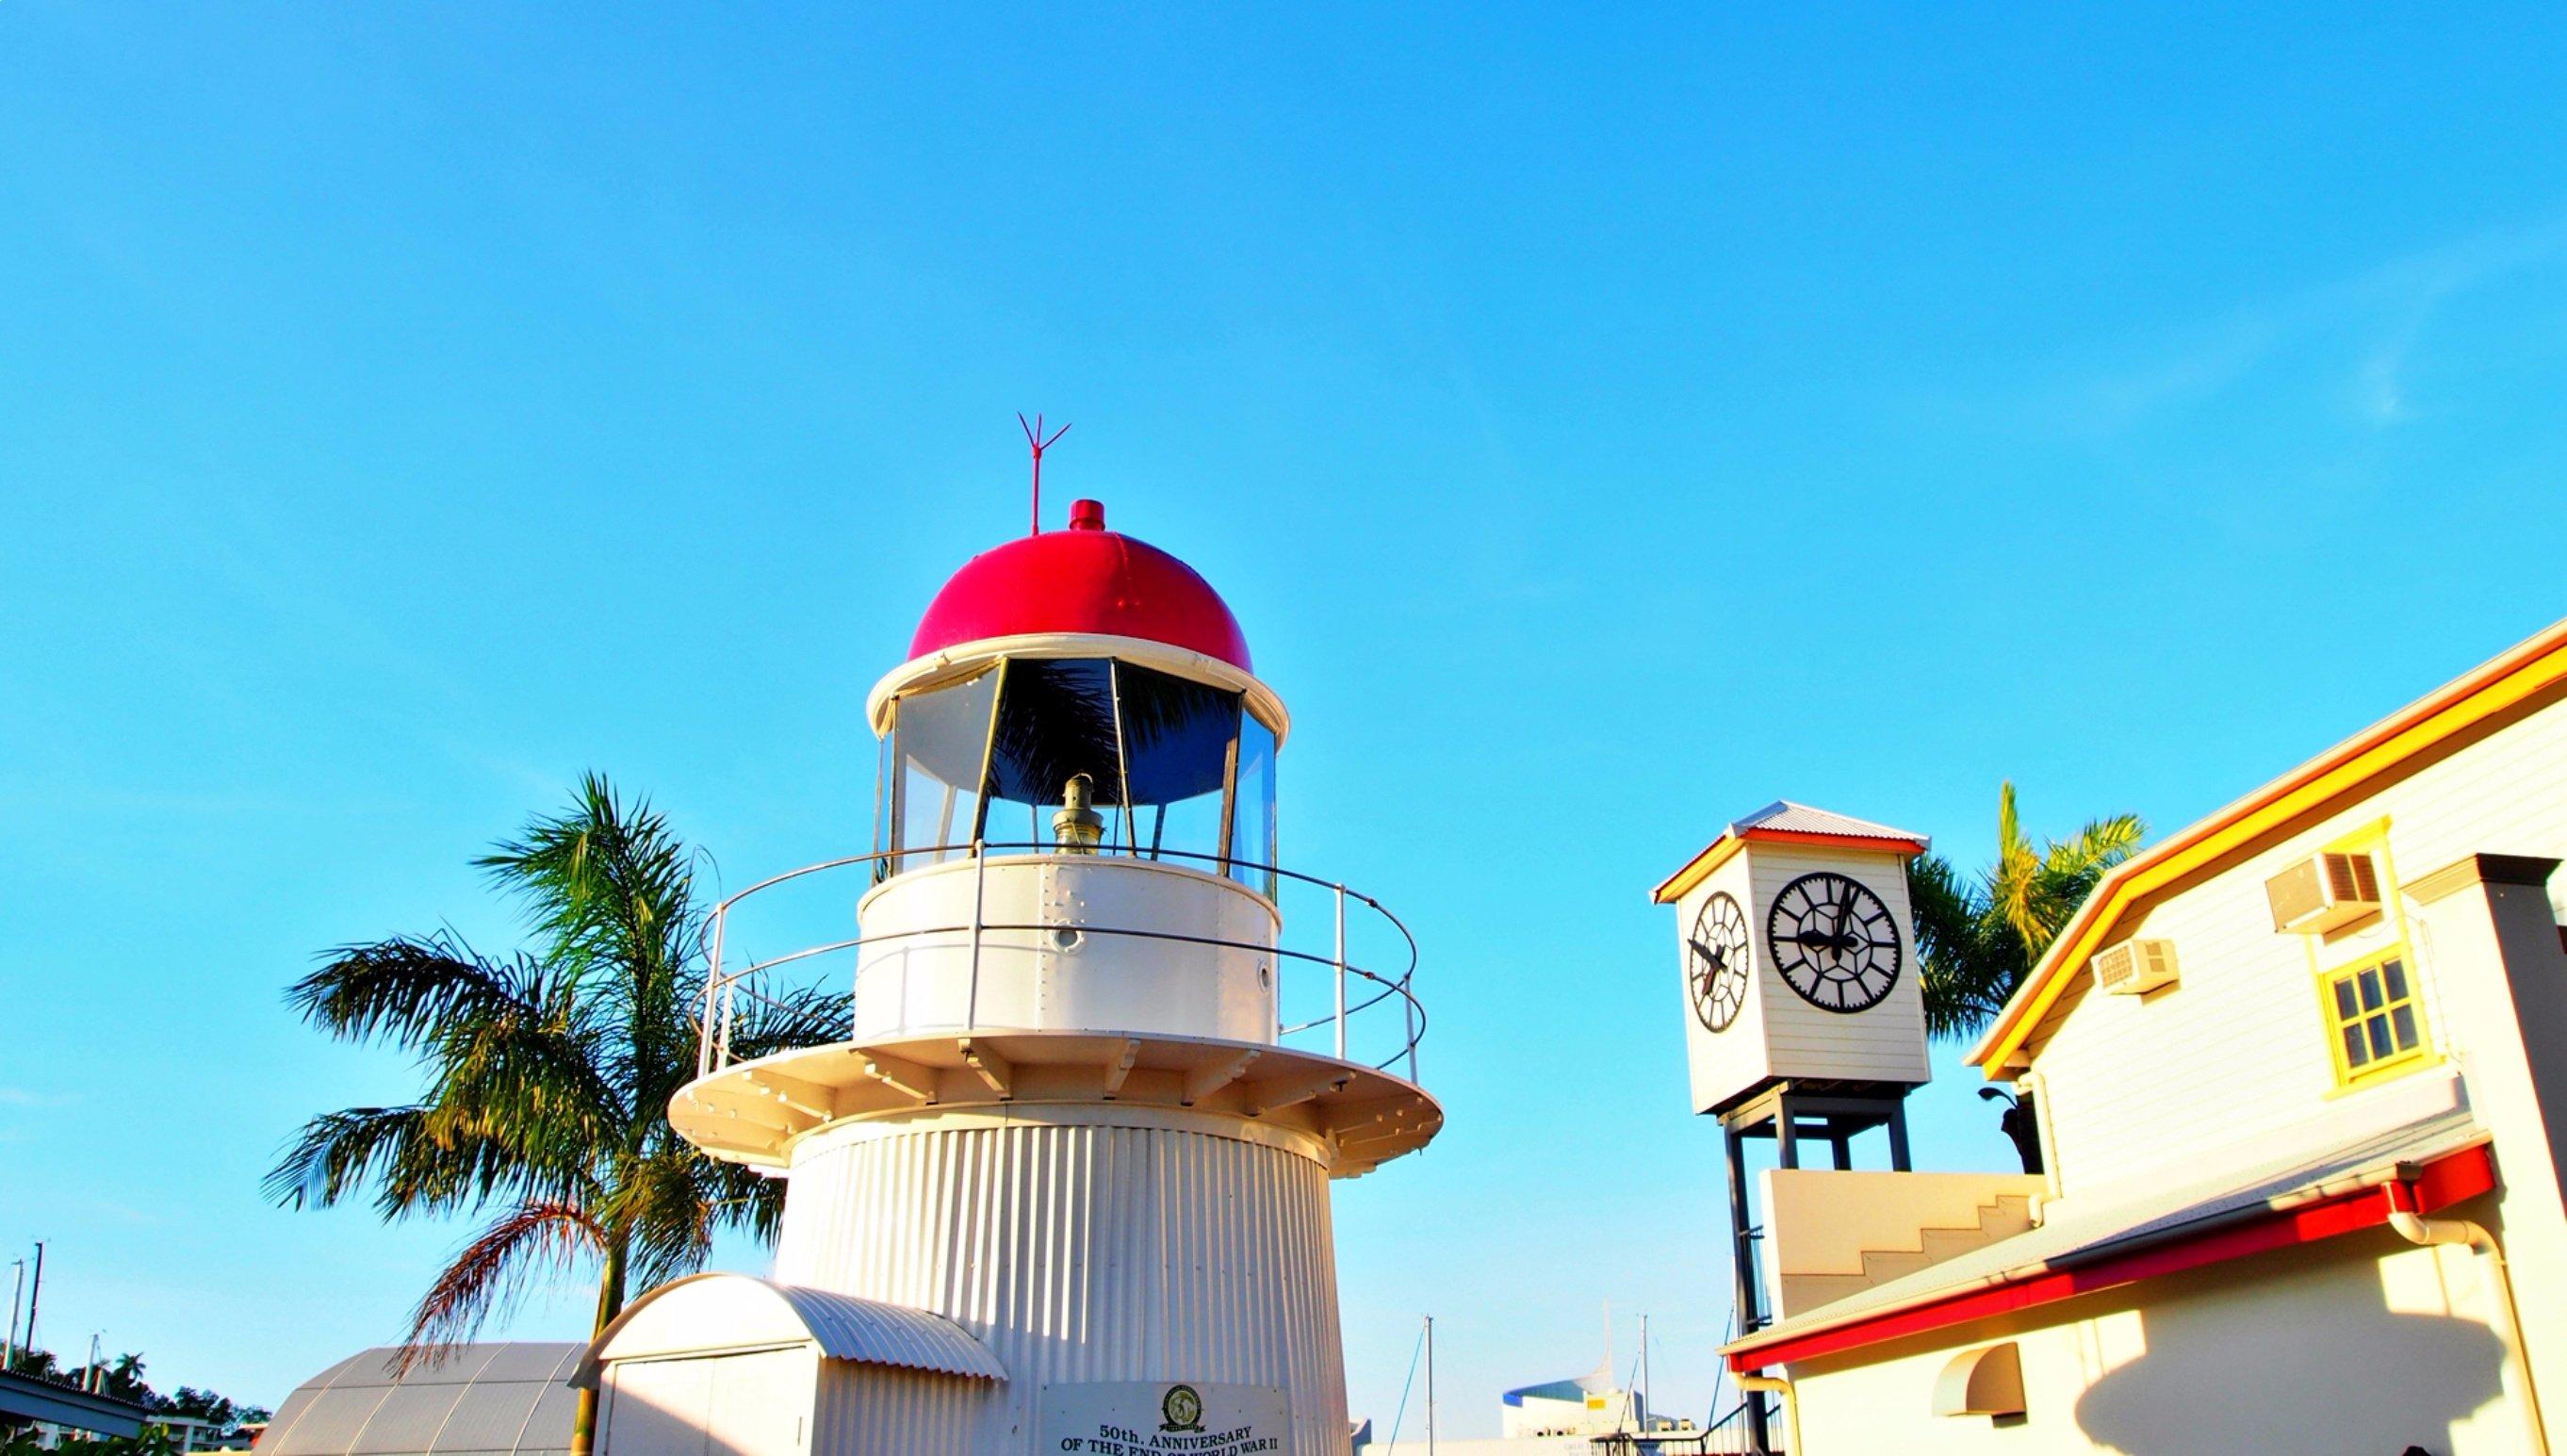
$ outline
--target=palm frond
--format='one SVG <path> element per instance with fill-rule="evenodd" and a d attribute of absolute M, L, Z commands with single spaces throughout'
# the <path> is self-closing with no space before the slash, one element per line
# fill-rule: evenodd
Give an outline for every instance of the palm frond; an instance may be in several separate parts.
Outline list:
<path fill-rule="evenodd" d="M 352 1189 L 403 1159 L 405 1151 L 426 1141 L 426 1107 L 411 1105 L 391 1107 L 359 1107 L 323 1114 L 310 1120 L 287 1146 L 262 1183 L 268 1198 L 296 1208 L 334 1206 Z"/>
<path fill-rule="evenodd" d="M 729 1039 L 734 1059 L 747 1060 L 783 1050 L 843 1040 L 851 1033 L 851 1008 L 843 990 L 808 987 L 741 997 Z"/>
<path fill-rule="evenodd" d="M 345 946 L 329 953 L 324 964 L 288 988 L 287 1001 L 307 1021 L 342 1038 L 361 1042 L 379 1040 L 416 1048 L 445 1033 L 453 1025 L 504 1017 L 537 1018 L 543 1013 L 527 980 L 530 963 L 486 961 L 450 934 L 428 937 L 398 937 L 374 944 Z"/>
<path fill-rule="evenodd" d="M 2072 839 L 2035 842 L 2023 831 L 2014 782 L 2000 783 L 1996 860 L 1974 885 L 1968 882 L 1946 861 L 1927 855 L 1910 865 L 1910 894 L 1929 1034 L 1941 1040 L 1975 1036 L 1995 1019 L 2105 873 L 2137 852 L 2146 827 L 2136 815 L 2121 815 L 2092 820 Z"/>
<path fill-rule="evenodd" d="M 565 1271 L 583 1254 L 603 1253 L 604 1239 L 596 1223 L 581 1208 L 562 1202 L 529 1202 L 512 1208 L 465 1245 L 432 1284 L 416 1309 L 401 1360 L 405 1370 L 439 1347 L 467 1340 L 489 1316 L 511 1308 L 532 1275 Z"/>
<path fill-rule="evenodd" d="M 2141 817 L 2132 814 L 2121 814 L 2088 822 L 2073 839 L 2054 846 L 2054 851 L 2063 851 L 2078 861 L 2109 869 L 2135 854 L 2145 836 L 2147 826 Z"/>
<path fill-rule="evenodd" d="M 694 857 L 647 800 L 625 801 L 602 775 L 588 774 L 563 813 L 539 816 L 476 862 L 524 913 L 536 954 L 491 961 L 450 934 L 344 948 L 293 988 L 290 999 L 314 1024 L 352 1040 L 390 1042 L 416 1053 L 427 1082 L 419 1102 L 399 1108 L 355 1108 L 314 1119 L 284 1151 L 266 1186 L 281 1203 L 328 1204 L 368 1187 L 386 1217 L 499 1208 L 500 1216 L 463 1248 L 421 1303 L 411 1337 L 420 1349 L 467 1335 L 535 1277 L 556 1272 L 586 1251 L 604 1251 L 610 1296 L 631 1272 L 653 1282 L 702 1266 L 716 1228 L 741 1225 L 771 1234 L 780 1208 L 780 1185 L 708 1158 L 676 1136 L 665 1116 L 669 1099 L 696 1071 L 695 990 L 702 961 L 703 915 L 694 898 Z M 814 990 L 745 1000 L 732 1044 L 746 1056 L 844 1036 L 845 996 Z"/>
<path fill-rule="evenodd" d="M 500 843 L 475 862 L 527 907 L 535 930 L 552 938 L 549 960 L 584 963 L 607 959 L 657 972 L 677 969 L 693 956 L 696 927 L 692 871 L 687 850 L 645 798 L 627 805 L 607 779 L 593 771 L 583 776 L 574 806 L 567 814 L 537 819 L 520 837 Z"/>
<path fill-rule="evenodd" d="M 730 1167 L 672 1137 L 656 1153 L 632 1166 L 612 1197 L 600 1206 L 601 1220 L 627 1238 L 632 1272 L 647 1288 L 701 1268 L 710 1254 L 715 1226 L 734 1221 L 720 1205 L 724 1195 L 719 1170 Z"/>

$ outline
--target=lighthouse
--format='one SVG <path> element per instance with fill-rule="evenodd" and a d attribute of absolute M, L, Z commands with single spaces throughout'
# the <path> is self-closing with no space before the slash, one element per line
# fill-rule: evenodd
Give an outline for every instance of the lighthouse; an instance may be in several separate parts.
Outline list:
<path fill-rule="evenodd" d="M 933 598 L 903 661 L 866 700 L 881 762 L 872 850 L 783 873 L 724 900 L 711 923 L 699 1075 L 671 1100 L 672 1124 L 704 1152 L 788 1180 L 772 1277 L 699 1275 L 643 1294 L 597 1338 L 576 1377 L 601 1389 L 601 1456 L 852 1456 L 856 1453 L 1345 1453 L 1349 1444 L 1328 1186 L 1422 1147 L 1441 1127 L 1441 1108 L 1418 1084 L 1414 941 L 1380 901 L 1280 857 L 1277 765 L 1292 725 L 1223 597 L 1175 556 L 1108 527 L 1100 503 L 1079 500 L 1064 529 L 1038 530 L 972 558 Z M 743 1048 L 741 1030 L 788 986 L 844 995 L 842 1021 L 810 1044 Z M 763 906 L 817 895 L 853 909 L 853 927 L 802 945 L 751 928 Z"/>

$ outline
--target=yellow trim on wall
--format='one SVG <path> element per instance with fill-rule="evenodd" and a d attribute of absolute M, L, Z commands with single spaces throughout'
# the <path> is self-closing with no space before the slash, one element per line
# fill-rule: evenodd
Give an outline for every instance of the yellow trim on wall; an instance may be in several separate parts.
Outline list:
<path fill-rule="evenodd" d="M 2066 928 L 1966 1059 L 1993 1080 L 2011 1075 L 2010 1063 L 2131 907 L 2281 830 L 2296 819 L 2354 790 L 2393 774 L 2408 761 L 2567 681 L 2567 620 L 2540 634 L 2238 801 L 2133 858 L 2110 873 Z"/>
<path fill-rule="evenodd" d="M 1709 877 L 1744 848 L 1746 841 L 1736 834 L 1726 832 L 1651 892 L 1653 903 L 1670 904 L 1676 902 Z"/>

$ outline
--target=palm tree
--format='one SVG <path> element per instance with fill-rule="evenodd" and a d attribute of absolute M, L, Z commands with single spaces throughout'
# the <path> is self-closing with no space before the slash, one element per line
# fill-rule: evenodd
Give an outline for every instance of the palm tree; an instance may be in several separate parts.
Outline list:
<path fill-rule="evenodd" d="M 287 994 L 306 1020 L 342 1039 L 393 1045 L 416 1054 L 426 1082 L 417 1102 L 324 1113 L 306 1124 L 265 1180 L 268 1193 L 284 1205 L 328 1207 L 366 1187 L 385 1219 L 461 1214 L 488 1219 L 424 1294 L 411 1318 L 406 1362 L 467 1337 L 541 1276 L 557 1277 L 592 1259 L 599 1272 L 594 1329 L 621 1311 L 632 1279 L 648 1287 L 702 1266 L 716 1228 L 740 1226 L 770 1237 L 781 1212 L 780 1185 L 706 1156 L 676 1136 L 664 1113 L 671 1096 L 696 1073 L 702 926 L 688 850 L 647 802 L 626 803 L 602 776 L 586 776 L 567 814 L 539 818 L 475 863 L 523 908 L 537 952 L 485 958 L 449 932 L 340 948 Z M 732 1046 L 741 1057 L 837 1038 L 845 1003 L 808 991 L 743 998 Z M 585 1454 L 594 1440 L 595 1391 L 580 1394 L 571 1449 Z"/>
<path fill-rule="evenodd" d="M 2014 785 L 2008 780 L 2000 788 L 1997 862 L 1975 879 L 1966 879 L 1948 860 L 1929 854 L 1911 862 L 1909 873 L 1911 911 L 1920 954 L 1922 991 L 1929 1034 L 1940 1041 L 1975 1037 L 1991 1023 L 2106 873 L 2135 854 L 2147 829 L 2140 817 L 2125 814 L 2091 821 L 2068 840 L 2045 840 L 2037 850 L 2019 824 Z M 2027 1172 L 2043 1171 L 2031 1097 L 1983 1087 L 1982 1099 L 2006 1101 L 2000 1124 L 2014 1142 Z"/>

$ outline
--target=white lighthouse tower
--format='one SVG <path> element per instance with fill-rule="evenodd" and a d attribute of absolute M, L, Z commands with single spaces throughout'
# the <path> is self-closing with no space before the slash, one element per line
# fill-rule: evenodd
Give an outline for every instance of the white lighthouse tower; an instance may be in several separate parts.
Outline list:
<path fill-rule="evenodd" d="M 580 1375 L 601 1385 L 600 1456 L 1121 1452 L 1345 1453 L 1349 1444 L 1327 1185 L 1422 1146 L 1441 1126 L 1441 1109 L 1417 1084 L 1413 943 L 1371 898 L 1277 864 L 1276 761 L 1289 723 L 1221 596 L 1174 556 L 1106 528 L 1101 505 L 1077 501 L 1066 530 L 1041 531 L 975 557 L 935 597 L 904 662 L 874 687 L 867 712 L 884 748 L 875 851 L 782 875 L 726 901 L 714 921 L 701 1072 L 670 1104 L 677 1130 L 708 1152 L 790 1180 L 772 1279 L 705 1275 L 644 1294 L 598 1340 Z M 740 1032 L 784 987 L 842 987 L 846 1016 L 830 1040 L 747 1056 Z M 855 934 L 782 954 L 752 926 L 760 907 L 835 884 L 855 907 Z"/>

